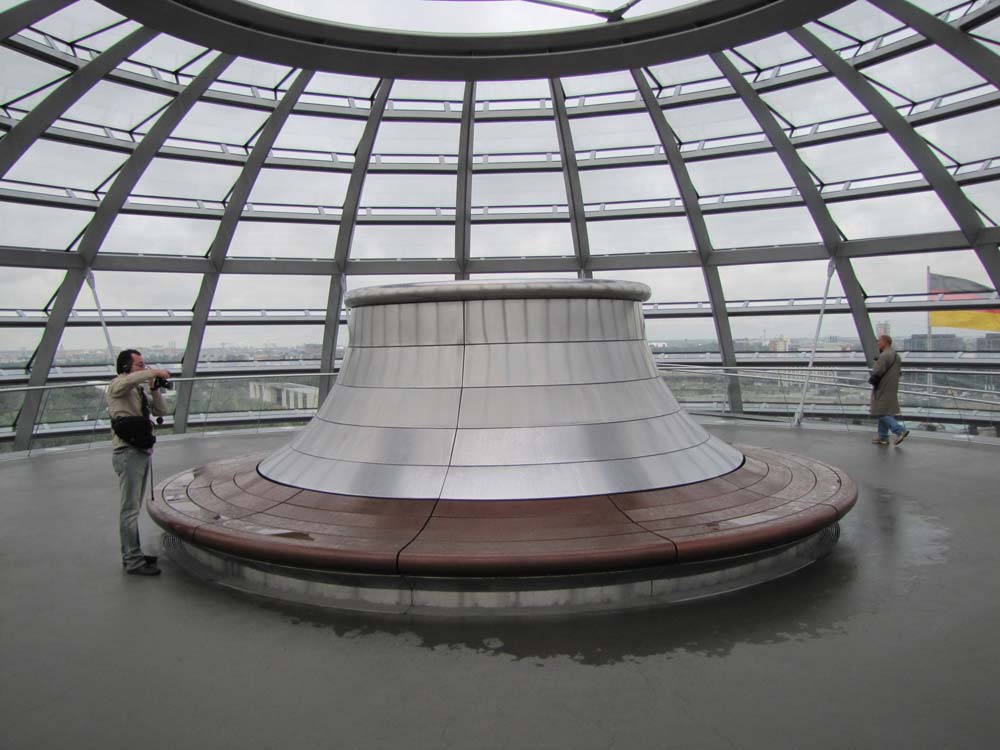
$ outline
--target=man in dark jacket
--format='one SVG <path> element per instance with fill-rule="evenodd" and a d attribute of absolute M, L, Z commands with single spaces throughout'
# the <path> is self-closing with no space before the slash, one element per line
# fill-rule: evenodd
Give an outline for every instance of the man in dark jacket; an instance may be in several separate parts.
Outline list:
<path fill-rule="evenodd" d="M 878 338 L 877 345 L 880 353 L 874 362 L 872 373 L 879 380 L 873 388 L 870 406 L 870 413 L 878 418 L 877 428 L 878 433 L 871 442 L 878 445 L 889 445 L 889 431 L 895 435 L 894 444 L 899 445 L 909 434 L 909 430 L 894 418 L 900 411 L 898 393 L 901 371 L 900 359 L 892 346 L 892 338 L 886 334 Z"/>

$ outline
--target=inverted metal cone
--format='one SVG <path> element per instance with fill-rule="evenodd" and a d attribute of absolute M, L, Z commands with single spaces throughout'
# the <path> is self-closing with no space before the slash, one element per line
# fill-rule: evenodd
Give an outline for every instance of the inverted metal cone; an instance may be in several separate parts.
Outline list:
<path fill-rule="evenodd" d="M 616 281 L 559 281 L 449 282 L 378 287 L 348 293 L 349 345 L 337 382 L 315 417 L 291 443 L 261 462 L 260 473 L 274 481 L 307 489 L 361 496 L 426 499 L 535 499 L 637 491 L 688 484 L 730 473 L 744 462 L 741 452 L 709 435 L 681 409 L 657 371 L 645 339 L 641 304 L 651 293 L 644 284 Z"/>

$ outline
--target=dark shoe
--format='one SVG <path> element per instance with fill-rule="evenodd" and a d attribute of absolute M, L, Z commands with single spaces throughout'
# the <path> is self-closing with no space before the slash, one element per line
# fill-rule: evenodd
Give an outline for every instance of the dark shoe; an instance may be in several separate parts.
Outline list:
<path fill-rule="evenodd" d="M 126 573 L 131 575 L 154 576 L 158 575 L 162 572 L 155 564 L 145 563 L 137 568 L 127 569 Z"/>
<path fill-rule="evenodd" d="M 151 565 L 155 565 L 158 559 L 157 556 L 149 555 L 144 555 L 144 563 Z M 121 566 L 126 567 L 126 563 L 123 561 Z"/>
<path fill-rule="evenodd" d="M 884 439 L 877 437 L 871 439 L 872 444 L 883 446 L 887 446 L 890 442 L 886 439 Z"/>
<path fill-rule="evenodd" d="M 894 443 L 896 446 L 902 443 L 910 433 L 910 430 L 905 430 L 895 438 Z"/>

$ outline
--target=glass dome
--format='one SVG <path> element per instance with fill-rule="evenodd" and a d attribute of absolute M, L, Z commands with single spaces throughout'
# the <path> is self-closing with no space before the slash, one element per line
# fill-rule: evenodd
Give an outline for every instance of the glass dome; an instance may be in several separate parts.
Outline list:
<path fill-rule="evenodd" d="M 343 305 L 345 291 L 375 284 L 450 279 L 571 277 L 644 281 L 654 290 L 646 311 L 647 338 L 676 360 L 736 366 L 796 351 L 798 339 L 811 339 L 831 271 L 822 339 L 841 360 L 861 365 L 873 354 L 876 328 L 930 342 L 929 317 L 944 299 L 934 280 L 949 276 L 987 307 L 1000 281 L 1000 60 L 1000 1 L 885 0 L 803 3 L 585 3 L 606 16 L 583 15 L 564 2 L 536 3 L 544 14 L 580 16 L 555 30 L 539 22 L 527 36 L 452 37 L 432 47 L 420 33 L 408 48 L 406 16 L 381 32 L 403 42 L 395 52 L 334 23 L 312 37 L 313 21 L 291 16 L 326 4 L 197 2 L 142 4 L 108 0 L 0 0 L 0 328 L 0 378 L 10 386 L 107 375 L 109 357 L 96 306 L 100 304 L 116 349 L 132 345 L 184 377 L 256 368 L 329 374 L 346 342 Z M 1 427 L 23 442 L 44 411 L 39 398 L 5 403 Z M 180 390 L 174 428 L 185 430 L 194 389 Z M 986 342 L 976 361 L 991 361 L 994 334 L 962 332 Z M 267 29 L 251 26 L 239 7 L 266 17 Z"/>

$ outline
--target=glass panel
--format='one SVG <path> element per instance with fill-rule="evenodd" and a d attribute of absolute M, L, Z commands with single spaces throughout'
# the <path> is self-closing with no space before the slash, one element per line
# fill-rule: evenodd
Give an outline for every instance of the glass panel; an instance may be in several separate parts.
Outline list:
<path fill-rule="evenodd" d="M 94 271 L 94 278 L 102 309 L 109 311 L 114 310 L 161 309 L 189 310 L 193 307 L 201 282 L 201 274 Z M 74 310 L 93 310 L 97 308 L 89 285 L 85 285 L 76 299 Z"/>
<path fill-rule="evenodd" d="M 416 225 L 372 225 L 359 223 L 355 229 L 350 255 L 352 259 L 391 258 L 441 258 L 454 257 L 455 239 L 455 226 L 430 224 Z"/>
<path fill-rule="evenodd" d="M 166 366 L 178 372 L 189 329 L 185 326 L 109 326 L 109 333 L 115 354 L 123 349 L 133 348 L 143 352 L 144 358 L 149 366 Z M 54 361 L 54 366 L 87 366 L 113 364 L 103 331 L 99 325 L 83 327 L 67 327 L 63 333 Z"/>
<path fill-rule="evenodd" d="M 220 77 L 221 81 L 244 84 L 266 88 L 273 88 L 286 78 L 293 69 L 286 66 L 273 64 L 247 58 L 239 58 L 226 68 Z M 214 83 L 213 88 L 217 87 L 219 83 Z"/>
<path fill-rule="evenodd" d="M 318 360 L 322 351 L 323 325 L 218 326 L 210 325 L 206 329 L 199 360 L 199 371 L 203 371 L 202 364 L 215 362 L 226 363 L 243 362 L 250 369 L 262 362 L 296 360 Z"/>
<path fill-rule="evenodd" d="M 927 191 L 912 194 L 827 203 L 834 220 L 848 239 L 915 234 L 924 232 L 943 231 L 958 229 L 955 222 L 934 193 Z"/>
<path fill-rule="evenodd" d="M 460 123 L 429 123 L 394 121 L 383 121 L 380 125 L 373 150 L 374 154 L 412 154 L 457 155 L 460 130 Z"/>
<path fill-rule="evenodd" d="M 781 300 L 815 298 L 817 303 L 821 300 L 826 282 L 828 261 L 801 261 L 750 265 L 720 266 L 719 271 L 723 292 L 727 302 L 768 299 Z M 834 272 L 829 289 L 829 297 L 840 297 L 844 294 L 838 277 Z"/>
<path fill-rule="evenodd" d="M 574 272 L 552 272 L 530 273 L 513 272 L 511 273 L 498 273 L 470 274 L 470 280 L 495 281 L 524 280 L 567 279 L 575 279 L 579 276 Z"/>
<path fill-rule="evenodd" d="M 215 219 L 198 219 L 120 214 L 116 218 L 101 248 L 101 252 L 128 253 L 138 253 L 158 255 L 186 255 L 203 256 L 207 253 L 216 234 L 219 222 Z"/>
<path fill-rule="evenodd" d="M 561 79 L 565 95 L 569 97 L 615 92 L 635 91 L 636 87 L 631 74 L 626 71 L 617 72 L 594 75 L 565 77 Z"/>
<path fill-rule="evenodd" d="M 800 148 L 798 154 L 823 184 L 912 172 L 917 171 L 915 166 L 889 135 L 882 134 L 874 136 L 837 141 L 819 145 Z"/>
<path fill-rule="evenodd" d="M 250 203 L 255 204 L 282 205 L 318 205 L 338 207 L 343 204 L 350 178 L 349 173 L 263 168 L 260 173 L 250 193 Z"/>
<path fill-rule="evenodd" d="M 810 314 L 798 315 L 730 316 L 730 325 L 738 360 L 741 352 L 800 352 L 802 358 L 806 358 L 811 351 L 819 315 Z M 817 353 L 842 354 L 862 350 L 852 316 L 845 313 L 826 313 L 823 318 L 819 341 L 817 345 Z"/>
<path fill-rule="evenodd" d="M 189 111 L 171 134 L 171 138 L 200 140 L 213 143 L 246 144 L 267 119 L 267 113 L 259 110 L 202 102 L 198 102 Z"/>
<path fill-rule="evenodd" d="M 583 151 L 640 146 L 647 146 L 659 144 L 659 140 L 650 118 L 646 112 L 631 114 L 599 117 L 569 118 L 575 150 Z"/>
<path fill-rule="evenodd" d="M 682 363 L 686 361 L 695 364 L 719 361 L 719 348 L 714 322 L 709 318 L 661 318 L 646 320 L 645 328 L 646 338 L 657 361 Z M 706 377 L 700 373 L 687 376 L 677 372 L 666 372 L 665 379 L 675 397 L 682 401 L 704 401 L 703 384 Z"/>
<path fill-rule="evenodd" d="M 306 88 L 306 94 L 368 98 L 372 96 L 379 79 L 322 72 L 318 72 L 312 78 Z"/>
<path fill-rule="evenodd" d="M 465 83 L 458 81 L 422 81 L 397 79 L 393 84 L 389 97 L 394 100 L 422 100 L 440 102 L 445 101 L 456 102 L 460 105 L 456 109 L 460 110 L 464 95 Z"/>
<path fill-rule="evenodd" d="M 820 241 L 819 234 L 806 208 L 793 208 L 773 209 L 728 213 L 705 213 L 705 220 L 714 247 L 718 249 L 772 245 L 811 243 Z"/>
<path fill-rule="evenodd" d="M 932 46 L 865 68 L 861 72 L 867 77 L 914 101 L 922 101 L 984 83 L 983 79 L 947 52 Z"/>
<path fill-rule="evenodd" d="M 8 179 L 90 191 L 98 189 L 127 159 L 127 155 L 114 152 L 43 139 L 38 139 L 7 173 Z"/>
<path fill-rule="evenodd" d="M 974 36 L 1000 44 L 1000 19 L 994 19 L 977 27 L 970 32 Z"/>
<path fill-rule="evenodd" d="M 493 224 L 473 223 L 471 227 L 471 257 L 553 256 L 571 256 L 575 255 L 570 224 L 563 222 L 536 222 L 517 224 Z"/>
<path fill-rule="evenodd" d="M 211 305 L 213 309 L 282 310 L 326 309 L 328 299 L 330 278 L 326 276 L 263 274 L 221 274 Z"/>
<path fill-rule="evenodd" d="M 68 75 L 67 72 L 55 66 L 49 65 L 4 47 L 0 47 L 0 102 L 5 104 L 29 92 L 53 82 Z"/>
<path fill-rule="evenodd" d="M 97 31 L 112 24 L 122 21 L 123 17 L 92 0 L 80 0 L 38 22 L 33 26 L 45 33 L 66 41 L 73 41 Z"/>
<path fill-rule="evenodd" d="M 365 121 L 358 119 L 336 118 L 293 114 L 288 117 L 275 142 L 274 149 L 291 149 L 325 153 L 354 154 L 365 126 Z"/>
<path fill-rule="evenodd" d="M 238 223 L 228 252 L 228 257 L 320 258 L 333 258 L 339 225 L 331 224 L 280 223 L 242 220 Z"/>
<path fill-rule="evenodd" d="M 23 369 L 28 363 L 40 342 L 45 328 L 0 328 L 0 369 Z M 20 407 L 20 400 L 16 406 Z M 24 372 L 18 373 L 23 376 Z"/>
<path fill-rule="evenodd" d="M 985 221 L 990 224 L 996 225 L 1000 224 L 1000 181 L 991 181 L 964 186 L 963 190 L 967 196 L 985 216 Z"/>
<path fill-rule="evenodd" d="M 476 83 L 475 94 L 475 102 L 494 102 L 500 100 L 546 100 L 551 98 L 550 86 L 547 80 L 535 79 L 537 80 L 505 81 L 481 81 Z"/>
<path fill-rule="evenodd" d="M 414 207 L 455 208 L 457 175 L 421 174 L 392 174 L 370 173 L 365 178 L 360 204 L 365 207 Z"/>
<path fill-rule="evenodd" d="M 449 281 L 454 279 L 453 275 L 443 274 L 412 274 L 404 275 L 352 274 L 346 277 L 346 290 L 349 291 L 376 286 L 413 283 L 428 283 L 442 281 Z M 344 340 L 338 337 L 338 342 Z"/>
<path fill-rule="evenodd" d="M 690 268 L 648 269 L 629 271 L 620 270 L 594 272 L 594 278 L 622 280 L 643 283 L 650 287 L 652 292 L 648 302 L 664 304 L 708 302 L 708 296 L 703 273 L 700 268 L 688 267 Z"/>
<path fill-rule="evenodd" d="M 840 50 L 842 56 L 847 57 L 856 52 L 860 45 L 860 42 L 844 33 L 816 23 L 808 23 L 805 28 L 819 39 L 825 45 L 835 50 Z"/>
<path fill-rule="evenodd" d="M 0 245 L 35 248 L 64 250 L 68 248 L 93 217 L 91 212 L 12 203 L 0 201 Z"/>
<path fill-rule="evenodd" d="M 148 196 L 221 201 L 226 198 L 233 184 L 239 176 L 241 171 L 239 167 L 156 157 L 143 174 L 133 190 L 133 194 Z"/>
<path fill-rule="evenodd" d="M 65 275 L 64 271 L 51 269 L 3 267 L 0 273 L 0 306 L 9 309 L 22 309 L 41 310 L 57 290 Z M 3 334 L 4 338 L 11 331 L 5 330 Z"/>
<path fill-rule="evenodd" d="M 973 250 L 955 251 L 855 258 L 851 261 L 861 285 L 869 296 L 884 295 L 925 294 L 931 287 L 929 283 L 929 273 L 939 274 L 967 279 L 976 284 L 992 287 L 986 272 Z"/>
<path fill-rule="evenodd" d="M 204 52 L 205 48 L 165 34 L 160 34 L 131 56 L 131 60 L 153 66 L 167 71 L 176 71 L 182 68 L 196 57 Z"/>
<path fill-rule="evenodd" d="M 874 39 L 900 27 L 900 22 L 867 2 L 861 1 L 853 3 L 822 18 L 822 22 L 831 26 L 847 35 L 863 41 Z"/>
<path fill-rule="evenodd" d="M 657 217 L 655 218 L 623 219 L 600 221 L 588 219 L 587 229 L 591 255 L 630 253 L 648 253 L 693 250 L 695 246 L 687 219 L 683 217 Z"/>
<path fill-rule="evenodd" d="M 717 78 L 722 75 L 714 63 L 708 56 L 702 56 L 651 67 L 648 69 L 656 81 L 663 87 Z"/>
<path fill-rule="evenodd" d="M 994 107 L 989 109 L 943 120 L 917 127 L 918 133 L 956 162 L 964 164 L 978 160 L 1000 156 L 1000 107 Z M 951 162 L 939 155 L 947 165 Z"/>
<path fill-rule="evenodd" d="M 473 207 L 492 206 L 565 205 L 567 201 L 565 180 L 562 172 L 489 173 L 474 172 L 472 182 L 471 202 Z"/>
<path fill-rule="evenodd" d="M 665 164 L 661 166 L 641 166 L 612 169 L 592 169 L 580 170 L 580 181 L 584 201 L 588 203 L 599 203 L 677 198 L 680 194 L 669 166 Z"/>
<path fill-rule="evenodd" d="M 799 60 L 810 56 L 789 34 L 781 33 L 752 43 L 734 48 L 740 55 L 760 69 L 766 69 L 782 63 Z"/>
<path fill-rule="evenodd" d="M 404 12 L 397 0 L 367 0 L 363 3 L 313 3 L 308 8 L 308 14 L 342 23 L 384 30 L 393 30 L 407 32 L 477 34 L 500 34 L 512 32 L 527 32 L 601 23 L 605 20 L 590 12 L 579 12 L 568 7 L 552 7 L 527 3 L 431 2 L 421 3 L 417 12 Z M 303 4 L 296 0 L 271 0 L 270 6 L 299 15 L 304 14 Z M 603 7 L 614 0 L 588 0 L 587 7 Z M 563 3 L 564 6 L 580 7 L 580 3 Z"/>
<path fill-rule="evenodd" d="M 172 101 L 169 97 L 136 88 L 105 81 L 101 81 L 89 91 L 64 114 L 64 118 L 130 131 Z"/>
<path fill-rule="evenodd" d="M 138 22 L 131 20 L 125 23 L 117 25 L 103 32 L 89 36 L 81 40 L 81 44 L 88 48 L 99 51 L 103 51 L 109 48 L 129 34 L 142 27 Z"/>
<path fill-rule="evenodd" d="M 870 122 L 874 119 L 861 104 L 836 79 L 828 78 L 822 80 L 761 93 L 761 98 L 782 118 L 793 126 L 800 127 L 817 123 L 865 115 L 865 120 Z"/>
<path fill-rule="evenodd" d="M 768 190 L 782 188 L 791 188 L 794 184 L 777 154 L 771 153 L 763 153 L 746 156 L 696 161 L 688 164 L 689 174 L 699 195 L 703 196 L 724 194 L 731 195 L 743 192 Z"/>
<path fill-rule="evenodd" d="M 473 134 L 473 153 L 476 155 L 491 154 L 546 153 L 559 153 L 559 144 L 554 120 L 537 120 L 539 121 L 476 122 Z"/>
<path fill-rule="evenodd" d="M 694 142 L 717 138 L 761 132 L 760 127 L 744 103 L 737 100 L 727 100 L 682 107 L 664 109 L 664 115 L 681 142 Z"/>

